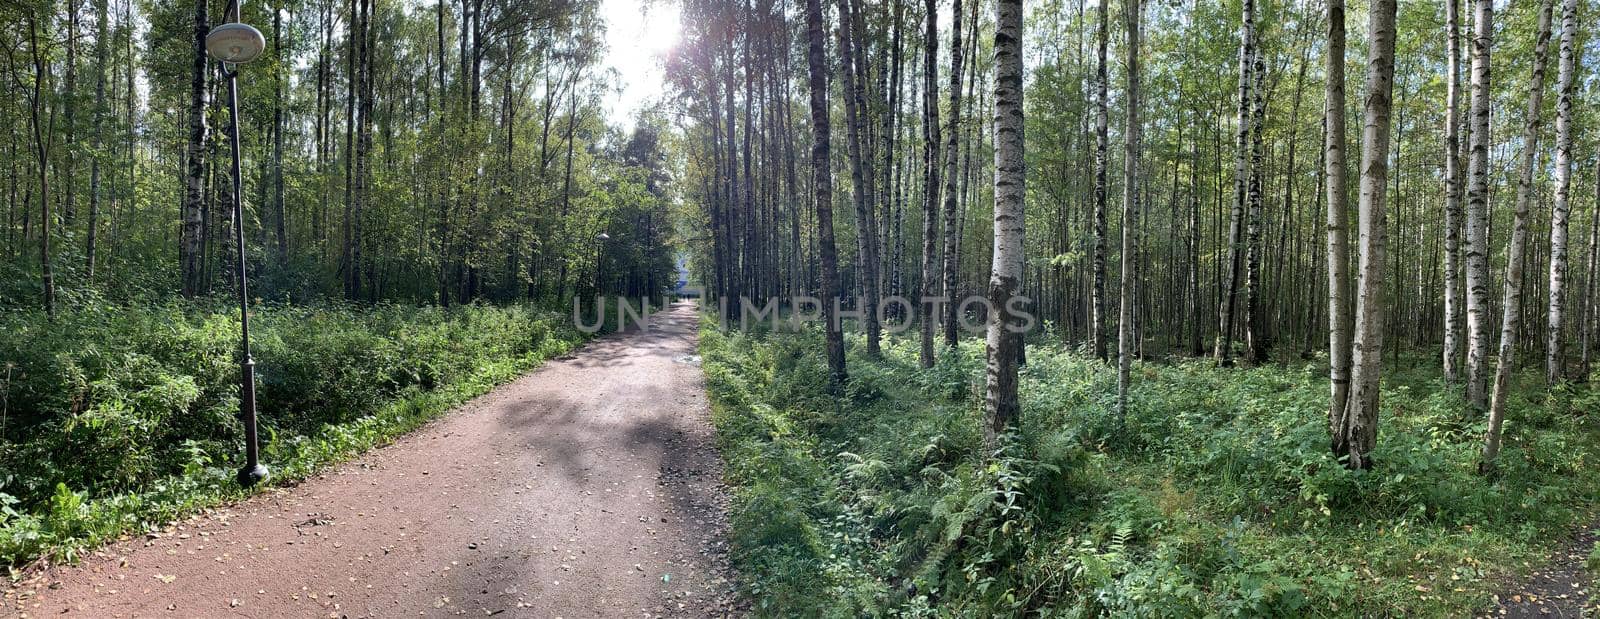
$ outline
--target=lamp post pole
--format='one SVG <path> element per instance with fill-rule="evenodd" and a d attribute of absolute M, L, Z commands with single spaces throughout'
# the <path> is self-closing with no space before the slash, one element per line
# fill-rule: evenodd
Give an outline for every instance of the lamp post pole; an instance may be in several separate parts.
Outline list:
<path fill-rule="evenodd" d="M 248 289 L 241 200 L 240 195 L 242 191 L 238 115 L 237 69 L 224 64 L 224 73 L 228 79 L 229 107 L 229 131 L 232 144 L 232 205 L 234 222 L 235 244 L 237 251 L 237 280 L 240 309 L 241 331 L 241 420 L 245 428 L 246 465 L 238 472 L 237 481 L 244 486 L 252 486 L 266 478 L 270 472 L 259 462 L 258 429 L 255 390 L 255 365 L 250 346 Z"/>
<path fill-rule="evenodd" d="M 259 460 L 257 413 L 256 409 L 254 360 L 251 354 L 249 330 L 249 300 L 242 214 L 241 150 L 238 125 L 239 107 L 238 103 L 237 66 L 254 59 L 264 50 L 265 42 L 260 32 L 240 22 L 239 0 L 230 0 L 229 11 L 232 21 L 219 26 L 207 36 L 207 51 L 220 61 L 223 75 L 228 81 L 229 133 L 231 144 L 231 204 L 234 222 L 235 246 L 237 250 L 236 276 L 241 323 L 240 378 L 240 418 L 245 430 L 245 446 L 246 464 L 238 473 L 236 479 L 241 486 L 250 487 L 267 478 L 270 472 Z"/>

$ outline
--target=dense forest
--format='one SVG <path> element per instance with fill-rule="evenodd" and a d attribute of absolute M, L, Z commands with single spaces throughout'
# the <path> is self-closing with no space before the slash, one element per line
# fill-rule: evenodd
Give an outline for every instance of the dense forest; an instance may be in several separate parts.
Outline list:
<path fill-rule="evenodd" d="M 1052 338 L 1110 360 L 1211 356 L 1222 366 L 1331 355 L 1334 421 L 1349 426 L 1352 466 L 1364 466 L 1377 413 L 1376 385 L 1385 359 L 1431 353 L 1469 405 L 1503 418 L 1503 384 L 1519 356 L 1541 364 L 1549 383 L 1586 379 L 1594 340 L 1595 202 L 1600 193 L 1592 115 L 1593 75 L 1578 2 L 1386 7 L 1379 1 L 1349 19 L 1342 3 L 1047 3 L 1032 7 L 1020 31 L 1018 75 L 1003 75 L 995 14 L 979 4 L 848 1 L 810 4 L 689 2 L 685 46 L 672 66 L 687 117 L 683 190 L 699 205 L 712 241 L 699 246 L 703 276 L 724 297 L 835 289 L 860 309 L 869 352 L 880 346 L 876 316 L 921 321 L 922 365 L 931 366 L 936 346 L 956 343 L 959 303 L 921 304 L 916 317 L 875 310 L 886 296 L 1024 295 Z M 1005 108 L 1002 93 L 1015 86 L 1027 112 Z M 1002 148 L 1014 130 L 1019 154 Z"/>
<path fill-rule="evenodd" d="M 685 267 L 706 298 L 699 347 L 732 504 L 730 542 L 742 593 L 758 615 L 1456 615 L 1477 612 L 1557 552 L 1598 513 L 1600 437 L 1591 382 L 1600 318 L 1600 60 L 1593 1 L 1189 0 L 648 0 L 634 8 L 676 7 L 677 45 L 660 60 L 665 81 L 648 106 L 613 117 L 619 74 L 608 68 L 600 4 L 586 1 L 27 0 L 0 5 L 6 162 L 0 296 L 0 558 L 13 566 L 66 557 L 140 527 L 243 496 L 228 480 L 247 428 L 240 408 L 237 294 L 255 321 L 265 459 L 291 480 L 392 438 L 586 340 L 569 316 L 604 295 L 661 303 Z M 229 65 L 206 54 L 212 27 L 237 20 L 260 27 L 266 51 L 251 64 Z M 813 301 L 819 322 L 803 329 L 734 328 L 771 298 L 791 318 Z"/>
<path fill-rule="evenodd" d="M 422 5 L 329 2 L 244 2 L 242 20 L 261 26 L 268 46 L 262 59 L 241 67 L 239 127 L 247 168 L 242 178 L 249 273 L 261 298 L 431 301 L 444 305 L 484 300 L 553 299 L 598 285 L 639 293 L 667 275 L 670 204 L 665 189 L 664 119 L 646 114 L 625 131 L 600 106 L 610 90 L 597 47 L 603 25 L 591 3 L 437 3 Z M 214 24 L 230 21 L 226 2 L 107 2 L 31 2 L 5 8 L 7 165 L 4 298 L 7 307 L 73 308 L 101 297 L 114 301 L 179 293 L 192 298 L 229 292 L 232 216 L 228 203 L 227 84 L 220 65 L 204 56 L 203 38 Z M 598 248 L 591 240 L 603 231 L 615 241 Z"/>

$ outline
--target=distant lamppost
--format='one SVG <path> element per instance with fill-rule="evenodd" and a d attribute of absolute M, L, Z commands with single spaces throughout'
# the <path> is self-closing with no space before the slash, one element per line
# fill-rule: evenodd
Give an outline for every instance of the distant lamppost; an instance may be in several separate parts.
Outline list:
<path fill-rule="evenodd" d="M 254 364 L 250 351 L 248 295 L 241 200 L 241 174 L 238 120 L 239 113 L 237 79 L 237 66 L 257 59 L 265 50 L 264 36 L 256 28 L 239 22 L 239 1 L 231 0 L 229 4 L 228 14 L 231 20 L 212 29 L 206 36 L 205 45 L 208 54 L 222 63 L 223 75 L 228 79 L 229 131 L 232 148 L 231 176 L 234 229 L 238 259 L 236 267 L 241 323 L 241 371 L 240 416 L 246 432 L 246 464 L 238 473 L 236 479 L 243 486 L 250 487 L 267 478 L 270 472 L 259 460 Z"/>

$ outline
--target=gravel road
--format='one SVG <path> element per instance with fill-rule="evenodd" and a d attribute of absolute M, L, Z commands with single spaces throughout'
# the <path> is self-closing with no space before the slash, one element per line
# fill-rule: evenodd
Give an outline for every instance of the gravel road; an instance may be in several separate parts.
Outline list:
<path fill-rule="evenodd" d="M 452 412 L 415 433 L 314 478 L 96 550 L 81 565 L 48 571 L 6 594 L 5 611 L 30 616 L 334 617 L 465 616 L 563 617 L 724 616 L 745 614 L 734 596 L 724 540 L 726 498 L 695 347 L 696 317 L 692 304 L 677 304 L 655 316 L 649 329 L 606 336 Z"/>

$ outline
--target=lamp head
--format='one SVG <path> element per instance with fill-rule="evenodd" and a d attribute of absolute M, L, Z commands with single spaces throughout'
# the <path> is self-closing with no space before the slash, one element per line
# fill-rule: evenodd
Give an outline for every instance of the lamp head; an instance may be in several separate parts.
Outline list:
<path fill-rule="evenodd" d="M 205 46 L 209 55 L 218 60 L 232 64 L 244 64 L 255 60 L 264 52 L 266 44 L 262 32 L 249 25 L 235 22 L 220 25 L 212 29 L 206 36 Z"/>

